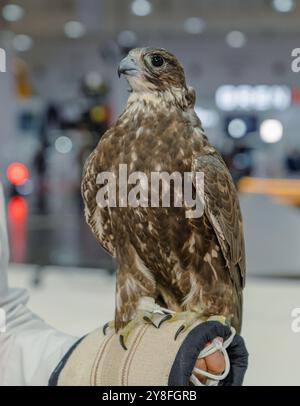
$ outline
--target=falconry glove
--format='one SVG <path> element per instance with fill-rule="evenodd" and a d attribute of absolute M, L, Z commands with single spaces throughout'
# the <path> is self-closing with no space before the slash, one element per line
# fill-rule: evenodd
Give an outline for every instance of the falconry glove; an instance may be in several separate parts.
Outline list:
<path fill-rule="evenodd" d="M 129 339 L 127 351 L 120 345 L 119 336 L 111 329 L 105 336 L 102 329 L 97 329 L 81 339 L 71 348 L 61 361 L 53 373 L 49 381 L 49 386 L 176 386 L 203 385 L 197 378 L 195 373 L 204 375 L 207 379 L 206 385 L 220 385 L 224 386 L 242 385 L 248 362 L 248 354 L 242 337 L 236 333 L 234 329 L 218 321 L 211 320 L 203 321 L 196 321 L 189 330 L 181 333 L 175 341 L 174 336 L 181 322 L 164 323 L 158 330 L 151 324 L 142 324 L 134 329 Z M 195 364 L 198 358 L 203 358 L 217 351 L 221 351 L 225 358 L 226 367 L 222 375 L 217 375 L 195 368 Z M 155 305 L 154 311 L 157 315 L 157 323 L 168 310 Z M 223 343 L 216 338 L 217 336 L 223 338 Z M 211 345 L 205 346 L 210 341 Z"/>

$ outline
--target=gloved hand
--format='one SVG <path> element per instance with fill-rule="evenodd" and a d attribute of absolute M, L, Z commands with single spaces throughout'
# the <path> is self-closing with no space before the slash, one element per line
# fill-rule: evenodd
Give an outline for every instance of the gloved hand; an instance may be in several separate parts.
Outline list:
<path fill-rule="evenodd" d="M 204 358 L 198 359 L 197 360 L 195 364 L 195 367 L 204 371 L 215 374 L 221 374 L 224 372 L 225 368 L 225 361 L 223 353 L 220 351 L 218 351 Z M 198 378 L 201 383 L 205 384 L 207 378 L 203 375 L 196 373 L 195 374 L 197 378 Z M 219 341 L 223 343 L 223 338 L 220 337 L 216 337 Z M 206 346 L 206 347 L 212 343 L 208 342 Z"/>

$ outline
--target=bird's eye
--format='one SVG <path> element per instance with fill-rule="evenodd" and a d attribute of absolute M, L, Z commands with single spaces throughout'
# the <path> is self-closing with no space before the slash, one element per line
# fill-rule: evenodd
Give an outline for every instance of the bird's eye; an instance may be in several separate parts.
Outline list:
<path fill-rule="evenodd" d="M 163 57 L 159 56 L 161 55 L 156 54 L 151 57 L 151 62 L 154 67 L 161 67 L 163 65 L 164 61 Z"/>

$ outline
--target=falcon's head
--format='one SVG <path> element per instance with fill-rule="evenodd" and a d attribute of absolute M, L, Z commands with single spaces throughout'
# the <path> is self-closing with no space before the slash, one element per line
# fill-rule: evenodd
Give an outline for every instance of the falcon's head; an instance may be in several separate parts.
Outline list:
<path fill-rule="evenodd" d="M 187 90 L 184 71 L 183 68 L 176 57 L 166 50 L 159 48 L 137 48 L 131 50 L 128 55 L 120 63 L 118 70 L 119 77 L 121 74 L 125 75 L 131 89 L 130 90 L 134 92 L 145 92 L 170 90 L 173 88 Z"/>

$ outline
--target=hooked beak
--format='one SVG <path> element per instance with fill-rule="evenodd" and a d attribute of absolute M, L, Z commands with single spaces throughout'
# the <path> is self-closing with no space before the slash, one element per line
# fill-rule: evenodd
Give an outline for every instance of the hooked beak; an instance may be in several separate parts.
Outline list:
<path fill-rule="evenodd" d="M 118 75 L 120 78 L 121 74 L 128 75 L 133 75 L 133 76 L 138 73 L 139 69 L 139 68 L 135 60 L 131 57 L 127 56 L 120 62 L 118 69 Z"/>

